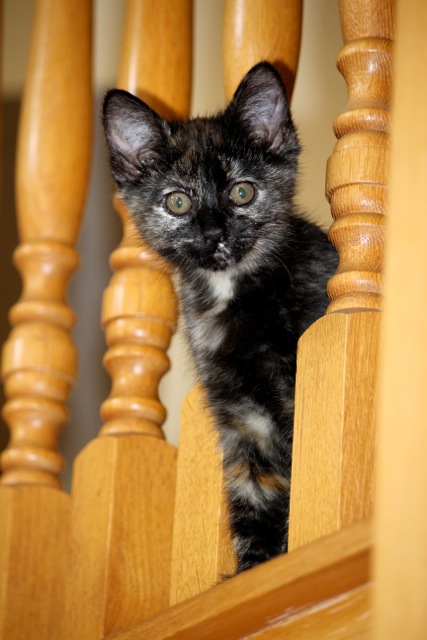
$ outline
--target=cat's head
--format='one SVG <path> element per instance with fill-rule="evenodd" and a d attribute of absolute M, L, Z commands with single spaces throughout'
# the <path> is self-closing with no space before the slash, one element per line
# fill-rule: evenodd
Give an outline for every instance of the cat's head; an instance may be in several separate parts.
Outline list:
<path fill-rule="evenodd" d="M 294 194 L 299 146 L 284 87 L 279 75 L 269 63 L 260 63 L 251 69 L 241 82 L 226 110 L 213 118 L 202 118 L 184 121 L 165 121 L 140 100 L 125 91 L 113 90 L 107 94 L 104 104 L 104 122 L 113 173 L 121 196 L 129 208 L 137 228 L 146 242 L 164 257 L 183 270 L 224 270 L 230 268 L 250 270 L 267 263 L 282 244 Z"/>

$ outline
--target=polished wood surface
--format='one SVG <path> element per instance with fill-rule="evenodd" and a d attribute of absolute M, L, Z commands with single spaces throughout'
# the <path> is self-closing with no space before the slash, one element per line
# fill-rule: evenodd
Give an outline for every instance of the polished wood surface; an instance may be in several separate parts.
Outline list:
<path fill-rule="evenodd" d="M 272 560 L 183 603 L 171 608 L 160 616 L 153 618 L 122 633 L 109 635 L 107 640 L 161 640 L 168 638 L 175 640 L 222 638 L 232 640 L 254 637 L 259 638 L 287 638 L 305 640 L 335 638 L 342 640 L 351 638 L 368 639 L 371 620 L 368 603 L 370 594 L 369 573 L 371 550 L 371 528 L 368 522 L 364 522 L 289 554 Z"/>
<path fill-rule="evenodd" d="M 165 410 L 158 400 L 158 387 L 161 377 L 169 369 L 169 361 L 165 353 L 176 326 L 177 304 L 167 265 L 144 245 L 133 226 L 125 207 L 116 196 L 115 204 L 123 223 L 123 239 L 119 247 L 111 256 L 111 266 L 115 273 L 104 295 L 102 320 L 109 346 L 104 362 L 112 378 L 112 392 L 100 410 L 105 422 L 101 434 L 141 432 L 162 437 L 161 426 L 165 418 Z M 129 0 L 126 7 L 122 49 L 117 86 L 125 89 L 144 100 L 164 117 L 188 117 L 190 108 L 192 56 L 192 4 L 189 0 L 152 2 L 141 0 Z"/>
<path fill-rule="evenodd" d="M 175 485 L 175 450 L 159 439 L 150 437 L 148 446 L 144 436 L 138 435 L 99 437 L 82 451 L 75 465 L 73 477 L 71 527 L 70 535 L 71 549 L 67 583 L 67 600 L 64 615 L 64 638 L 94 639 L 125 628 L 167 607 L 169 599 L 169 580 Z"/>
<path fill-rule="evenodd" d="M 70 521 L 70 498 L 65 493 L 50 487 L 38 486 L 33 483 L 26 486 L 2 486 L 0 492 L 0 637 L 9 640 L 52 638 L 59 637 L 64 607 L 64 594 L 68 577 L 68 536 Z"/>
<path fill-rule="evenodd" d="M 32 640 L 57 637 L 64 605 L 70 514 L 70 497 L 59 490 L 59 474 L 64 463 L 58 449 L 58 434 L 67 418 L 66 402 L 76 374 L 76 353 L 70 334 L 75 315 L 67 303 L 66 294 L 69 277 L 79 262 L 74 246 L 79 228 L 87 186 L 91 148 L 92 103 L 91 98 L 91 3 L 84 0 L 66 0 L 60 3 L 38 0 L 35 9 L 26 86 L 20 119 L 16 189 L 20 243 L 14 257 L 23 281 L 23 293 L 9 315 L 13 329 L 3 349 L 2 372 L 7 400 L 3 413 L 12 435 L 1 461 L 3 473 L 0 491 L 0 637 L 10 640 L 25 638 Z"/>
<path fill-rule="evenodd" d="M 222 469 L 222 457 L 217 444 L 217 433 L 202 390 L 198 385 L 190 393 L 185 399 L 182 410 L 183 420 L 178 457 L 177 486 L 174 522 L 170 604 L 175 604 L 204 591 L 218 583 L 222 576 L 235 574 L 235 560 L 228 527 L 228 514 Z"/>
<path fill-rule="evenodd" d="M 387 189 L 389 110 L 391 83 L 391 56 L 393 25 L 393 1 L 340 0 L 339 6 L 344 45 L 338 56 L 338 66 L 348 85 L 348 102 L 343 112 L 335 119 L 334 129 L 338 139 L 327 167 L 326 189 L 334 219 L 329 235 L 338 250 L 340 266 L 328 284 L 328 292 L 331 298 L 328 314 L 312 325 L 300 341 L 298 349 L 294 447 L 292 474 L 289 546 L 293 549 L 369 515 L 373 509 L 377 365 L 380 319 L 378 312 L 382 303 L 382 275 L 385 201 Z"/>
<path fill-rule="evenodd" d="M 295 548 L 371 515 L 374 496 L 373 480 L 374 474 L 374 419 L 376 371 L 378 356 L 378 336 L 381 320 L 379 313 L 369 312 L 365 315 L 336 313 L 312 325 L 302 338 L 299 345 L 298 368 L 299 376 L 295 401 L 295 429 L 291 497 L 290 547 Z"/>
<path fill-rule="evenodd" d="M 289 100 L 292 95 L 298 64 L 300 48 L 302 16 L 302 0 L 253 0 L 249 2 L 242 0 L 225 0 L 224 5 L 223 30 L 223 57 L 224 79 L 226 98 L 230 100 L 240 81 L 248 70 L 256 63 L 265 60 L 274 64 L 281 75 L 286 87 Z"/>
<path fill-rule="evenodd" d="M 69 277 L 78 264 L 78 257 L 74 248 L 79 228 L 88 181 L 92 117 L 90 57 L 90 4 L 77 0 L 68 0 L 62 8 L 46 1 L 39 0 L 36 6 L 27 80 L 20 122 L 17 158 L 16 193 L 20 242 L 14 257 L 23 281 L 23 291 L 20 299 L 9 313 L 13 330 L 3 349 L 2 374 L 7 400 L 3 413 L 12 434 L 9 445 L 2 455 L 3 484 L 42 484 L 59 487 L 58 476 L 64 465 L 57 446 L 59 432 L 67 419 L 66 400 L 75 379 L 77 359 L 70 332 L 75 320 L 74 313 L 67 304 L 66 293 Z M 55 100 L 51 99 L 52 91 L 52 77 L 56 77 Z M 73 47 L 76 38 L 81 39 L 81 46 Z"/>
<path fill-rule="evenodd" d="M 335 220 L 330 229 L 330 238 L 338 250 L 340 261 L 337 273 L 329 282 L 328 289 L 331 301 L 328 311 L 368 309 L 381 309 L 383 291 L 382 278 L 384 232 L 384 217 L 389 157 L 388 153 L 390 122 L 389 108 L 391 93 L 392 45 L 394 2 L 373 2 L 340 0 L 339 5 L 344 44 L 337 58 L 337 66 L 346 81 L 348 90 L 348 101 L 344 111 L 334 121 L 334 131 L 338 140 L 327 166 L 326 192 L 331 204 L 331 213 Z"/>
<path fill-rule="evenodd" d="M 427 637 L 427 518 L 425 506 L 427 499 L 427 469 L 426 462 L 427 440 L 427 396 L 425 387 L 427 378 L 427 253 L 426 249 L 427 229 L 426 203 L 427 199 L 427 121 L 425 115 L 427 88 L 424 79 L 427 62 L 427 4 L 422 0 L 399 1 L 397 7 L 397 23 L 392 121 L 393 125 L 391 151 L 387 241 L 384 274 L 386 291 L 380 364 L 379 422 L 374 571 L 375 640 L 420 640 Z"/>
<path fill-rule="evenodd" d="M 166 416 L 166 411 L 158 396 L 158 389 L 161 378 L 171 365 L 166 354 L 177 320 L 177 301 L 169 275 L 169 267 L 148 249 L 138 237 L 123 203 L 116 196 L 115 204 L 123 222 L 124 236 L 120 246 L 111 254 L 111 264 L 114 274 L 104 294 L 102 313 L 102 320 L 109 348 L 104 358 L 104 364 L 111 376 L 112 386 L 109 396 L 101 406 L 101 415 L 105 421 L 101 431 L 102 435 L 120 435 L 138 433 L 163 438 L 161 428 Z"/>
<path fill-rule="evenodd" d="M 176 3 L 169 0 L 158 0 L 152 2 L 137 0 L 127 0 L 118 82 L 116 86 L 127 90 L 141 98 L 165 118 L 188 118 L 191 98 L 192 60 L 192 0 L 180 0 Z M 144 30 L 141 38 L 141 24 Z M 155 58 L 151 57 L 155 51 Z"/>
<path fill-rule="evenodd" d="M 104 423 L 99 435 L 78 456 L 73 471 L 71 539 L 72 551 L 65 620 L 67 637 L 91 640 L 124 628 L 167 607 L 169 598 L 176 470 L 176 449 L 165 441 L 161 428 L 166 413 L 158 395 L 158 384 L 170 365 L 166 352 L 176 325 L 177 304 L 167 265 L 149 250 L 138 236 L 125 206 L 116 195 L 115 205 L 123 223 L 123 240 L 111 256 L 112 277 L 103 297 L 102 319 L 108 347 L 103 361 L 112 379 L 111 392 L 100 409 Z M 127 5 L 118 85 L 145 99 L 164 116 L 170 116 L 173 104 L 179 115 L 188 115 L 190 103 L 191 56 L 191 2 L 187 0 L 169 0 L 153 3 L 149 0 L 130 0 Z"/>
<path fill-rule="evenodd" d="M 59 489 L 58 476 L 62 463 L 56 440 L 66 416 L 65 402 L 75 374 L 75 353 L 69 333 L 75 316 L 65 300 L 68 278 L 78 262 L 74 248 L 86 185 L 90 115 L 90 3 L 83 0 L 38 1 L 20 138 L 18 192 L 21 243 L 15 256 L 23 278 L 23 294 L 11 314 L 13 329 L 3 353 L 3 374 L 8 400 L 4 413 L 11 429 L 11 442 L 2 459 L 4 473 L 0 493 L 0 637 L 10 640 L 50 638 L 127 640 L 221 638 L 415 640 L 427 637 L 426 470 L 425 388 L 426 372 L 426 162 L 425 85 L 427 12 L 424 0 L 399 0 L 390 174 L 389 217 L 385 272 L 384 321 L 377 310 L 383 306 L 381 268 L 387 170 L 393 1 L 346 0 L 339 3 L 345 44 L 338 61 L 349 87 L 349 102 L 335 124 L 338 141 L 328 169 L 328 190 L 335 219 L 331 235 L 340 252 L 340 269 L 330 285 L 331 311 L 304 334 L 299 347 L 290 553 L 207 590 L 230 561 L 219 454 L 201 389 L 196 388 L 186 400 L 177 475 L 175 449 L 166 443 L 160 430 L 165 411 L 157 395 L 158 382 L 168 366 L 166 351 L 176 320 L 176 302 L 165 267 L 138 242 L 121 203 L 116 205 L 124 221 L 124 240 L 112 258 L 114 274 L 105 296 L 103 318 L 109 345 L 105 361 L 112 378 L 112 390 L 103 407 L 105 423 L 100 435 L 82 451 L 75 466 L 72 498 Z M 144 80 L 138 79 L 140 49 L 164 28 L 166 3 L 132 2 L 128 6 L 126 48 L 120 74 L 125 85 L 144 96 Z M 189 91 L 187 67 L 177 89 L 181 115 L 186 115 Z M 378 451 L 374 529 L 366 518 L 372 508 L 374 454 Z M 189 3 L 175 1 L 169 17 L 190 16 Z M 59 103 L 51 100 L 51 77 L 62 78 Z M 72 91 L 74 112 L 64 130 L 63 113 Z M 168 90 L 156 89 L 159 108 L 168 109 Z M 205 490 L 209 494 L 202 505 L 210 514 L 203 523 L 199 513 Z M 70 152 L 58 163 L 57 143 Z M 186 43 L 176 59 L 191 60 Z M 376 388 L 376 358 L 380 363 L 380 388 Z M 374 417 L 378 407 L 380 430 L 376 439 Z M 384 330 L 378 355 L 378 335 L 381 322 Z"/>

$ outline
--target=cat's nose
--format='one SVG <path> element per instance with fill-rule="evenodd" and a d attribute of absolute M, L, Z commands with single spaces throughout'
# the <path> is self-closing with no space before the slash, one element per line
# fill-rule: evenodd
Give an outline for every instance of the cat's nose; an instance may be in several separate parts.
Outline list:
<path fill-rule="evenodd" d="M 219 242 L 223 235 L 223 230 L 220 228 L 215 227 L 211 227 L 206 229 L 203 231 L 203 236 L 207 244 L 215 244 L 215 245 Z"/>

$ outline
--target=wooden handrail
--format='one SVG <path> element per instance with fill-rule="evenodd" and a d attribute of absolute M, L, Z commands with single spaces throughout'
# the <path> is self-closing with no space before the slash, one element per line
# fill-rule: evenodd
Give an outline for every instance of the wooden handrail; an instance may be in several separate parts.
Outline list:
<path fill-rule="evenodd" d="M 119 634 L 112 634 L 104 640 L 179 640 L 213 638 L 233 640 L 255 636 L 269 639 L 310 640 L 329 637 L 345 640 L 349 629 L 348 623 L 351 619 L 351 630 L 359 640 L 368 640 L 371 626 L 371 616 L 369 606 L 371 586 L 369 577 L 371 528 L 370 523 L 364 522 L 318 541 L 305 548 L 272 560 L 210 590 L 173 607 L 164 613 Z"/>

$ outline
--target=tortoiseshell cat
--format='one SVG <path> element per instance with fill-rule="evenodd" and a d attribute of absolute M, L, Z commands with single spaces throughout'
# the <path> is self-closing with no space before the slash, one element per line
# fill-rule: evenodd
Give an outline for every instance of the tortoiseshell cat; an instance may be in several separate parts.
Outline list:
<path fill-rule="evenodd" d="M 166 122 L 141 101 L 126 92 L 114 89 L 107 94 L 104 106 L 104 121 L 114 179 L 141 235 L 149 245 L 176 267 L 181 311 L 198 372 L 219 430 L 229 497 L 231 526 L 237 557 L 238 573 L 286 551 L 297 340 L 306 328 L 323 313 L 327 305 L 326 282 L 337 266 L 336 254 L 322 230 L 297 216 L 293 202 L 300 149 L 281 78 L 269 63 L 260 63 L 251 69 L 241 83 L 227 109 L 215 117 Z"/>

